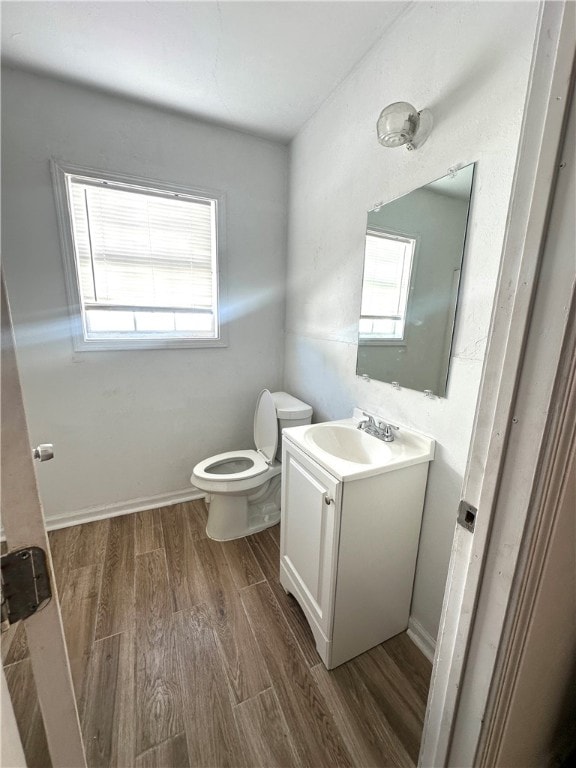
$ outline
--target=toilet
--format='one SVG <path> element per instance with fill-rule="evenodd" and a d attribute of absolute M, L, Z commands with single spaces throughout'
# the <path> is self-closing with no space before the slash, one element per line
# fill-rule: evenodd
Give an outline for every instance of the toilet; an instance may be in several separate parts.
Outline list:
<path fill-rule="evenodd" d="M 281 434 L 283 428 L 310 424 L 312 415 L 312 407 L 285 392 L 271 392 L 265 389 L 259 394 L 254 419 L 254 437 L 255 449 L 230 451 L 207 458 L 194 467 L 190 483 L 207 494 L 205 500 L 208 507 L 207 536 L 218 541 L 240 538 L 272 526 L 280 521 L 281 460 Z"/>

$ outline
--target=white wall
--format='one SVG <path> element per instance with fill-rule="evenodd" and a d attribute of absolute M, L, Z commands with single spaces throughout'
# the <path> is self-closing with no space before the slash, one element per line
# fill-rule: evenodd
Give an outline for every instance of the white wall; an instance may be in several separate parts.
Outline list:
<path fill-rule="evenodd" d="M 417 3 L 394 26 L 299 133 L 291 147 L 287 329 L 285 388 L 314 406 L 316 420 L 346 417 L 355 404 L 382 414 L 392 421 L 423 431 L 437 439 L 437 453 L 430 472 L 412 610 L 412 615 L 433 638 L 437 633 L 455 519 L 466 461 L 500 257 L 538 10 L 535 3 Z M 446 399 L 426 399 L 423 394 L 372 381 L 367 383 L 356 377 L 356 334 L 361 285 L 366 211 L 444 175 L 451 165 L 477 163 L 461 298 Z M 426 144 L 415 152 L 386 149 L 377 144 L 375 126 L 381 108 L 397 100 L 408 100 L 418 108 L 431 108 L 436 126 Z"/>
<path fill-rule="evenodd" d="M 3 263 L 16 331 L 22 380 L 32 442 L 54 442 L 57 459 L 39 467 L 41 497 L 48 517 L 92 507 L 190 490 L 189 479 L 193 464 L 212 453 L 252 445 L 252 417 L 257 394 L 263 387 L 278 388 L 282 381 L 287 172 L 288 152 L 282 145 L 30 74 L 6 70 L 2 82 L 2 142 Z M 74 353 L 69 335 L 64 277 L 49 165 L 50 156 L 72 163 L 178 183 L 223 190 L 227 196 L 228 292 L 232 314 L 228 348 Z"/>

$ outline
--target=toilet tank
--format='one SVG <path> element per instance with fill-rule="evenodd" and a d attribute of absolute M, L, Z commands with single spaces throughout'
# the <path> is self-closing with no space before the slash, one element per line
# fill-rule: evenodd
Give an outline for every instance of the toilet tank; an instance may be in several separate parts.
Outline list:
<path fill-rule="evenodd" d="M 278 446 L 276 457 L 280 462 L 282 451 L 282 428 L 293 427 L 310 424 L 313 410 L 311 406 L 307 404 L 295 397 L 285 392 L 273 392 L 272 395 L 276 410 L 278 422 Z"/>

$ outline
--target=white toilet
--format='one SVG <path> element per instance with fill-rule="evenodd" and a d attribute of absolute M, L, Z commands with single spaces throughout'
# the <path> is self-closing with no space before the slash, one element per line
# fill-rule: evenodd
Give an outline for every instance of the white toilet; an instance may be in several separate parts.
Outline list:
<path fill-rule="evenodd" d="M 283 428 L 303 425 L 311 423 L 312 407 L 284 392 L 271 393 L 265 389 L 259 395 L 254 418 L 254 441 L 256 449 L 231 451 L 212 456 L 198 463 L 193 470 L 190 482 L 205 493 L 209 512 L 206 533 L 210 538 L 221 541 L 239 538 L 275 525 L 280 519 L 281 459 L 281 432 Z"/>

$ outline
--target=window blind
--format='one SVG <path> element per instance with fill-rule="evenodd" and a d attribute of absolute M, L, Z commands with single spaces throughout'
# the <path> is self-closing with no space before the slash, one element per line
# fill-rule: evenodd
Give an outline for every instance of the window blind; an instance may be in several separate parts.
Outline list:
<path fill-rule="evenodd" d="M 85 306 L 131 309 L 175 309 L 199 312 L 216 312 L 216 294 L 216 220 L 215 201 L 126 187 L 69 176 L 69 194 L 81 294 Z"/>

